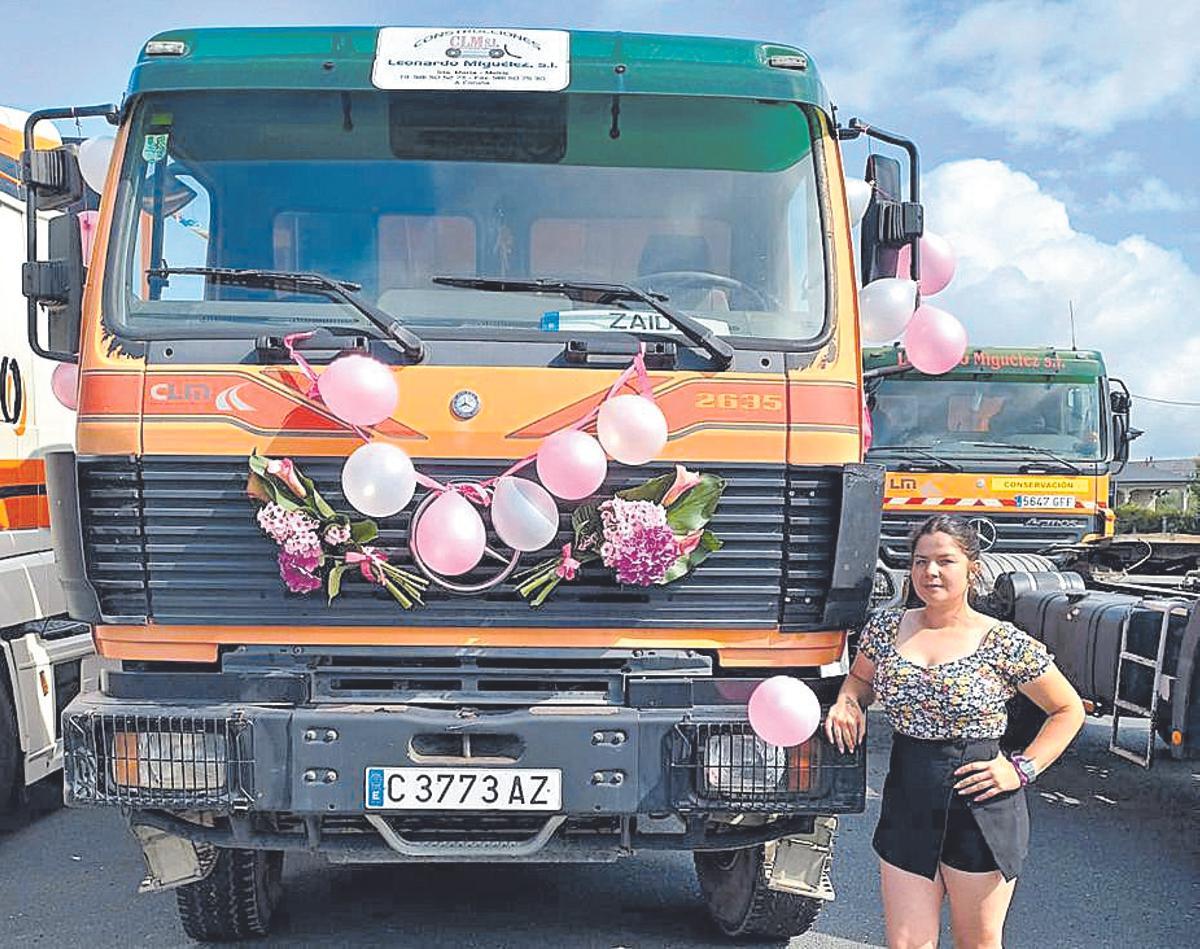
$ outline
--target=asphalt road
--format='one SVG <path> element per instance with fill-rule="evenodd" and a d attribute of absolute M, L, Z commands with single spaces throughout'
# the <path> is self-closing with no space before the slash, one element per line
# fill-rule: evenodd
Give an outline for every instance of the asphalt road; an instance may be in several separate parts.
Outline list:
<path fill-rule="evenodd" d="M 257 945 L 380 945 L 432 947 L 713 947 L 725 945 L 708 926 L 688 856 L 651 855 L 608 866 L 464 866 L 332 867 L 313 857 L 290 858 L 284 871 L 287 894 L 275 938 Z M 1194 946 L 1200 927 L 1200 763 L 1159 760 L 1149 774 L 1107 754 L 1108 720 L 1090 722 L 1065 758 L 1039 781 L 1032 802 L 1034 828 L 1031 857 L 1018 887 L 1006 934 L 1008 947 L 1065 948 Z M 142 860 L 116 814 L 108 810 L 60 810 L 32 815 L 0 836 L 0 945 L 52 944 L 109 947 L 186 945 L 171 894 L 137 896 Z M 890 737 L 885 726 L 873 719 L 868 813 L 843 820 L 833 878 L 838 894 L 809 935 L 793 940 L 792 946 L 837 947 L 884 945 L 876 862 L 869 845 Z"/>

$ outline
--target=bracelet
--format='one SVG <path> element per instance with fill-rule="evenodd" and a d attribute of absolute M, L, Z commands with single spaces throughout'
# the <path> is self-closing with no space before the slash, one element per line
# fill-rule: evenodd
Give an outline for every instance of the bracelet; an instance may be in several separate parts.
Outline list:
<path fill-rule="evenodd" d="M 1036 775 L 1036 767 L 1032 759 L 1019 754 L 1014 754 L 1009 757 L 1010 762 L 1013 766 L 1017 773 L 1021 788 L 1025 787 L 1033 781 Z"/>

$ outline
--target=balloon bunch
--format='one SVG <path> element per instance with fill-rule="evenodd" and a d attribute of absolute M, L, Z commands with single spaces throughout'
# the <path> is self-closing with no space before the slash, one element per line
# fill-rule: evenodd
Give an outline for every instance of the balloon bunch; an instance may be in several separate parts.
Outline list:
<path fill-rule="evenodd" d="M 535 453 L 513 464 L 503 474 L 478 484 L 441 484 L 418 471 L 403 448 L 393 443 L 372 441 L 366 429 L 393 415 L 398 399 L 398 388 L 390 368 L 362 354 L 341 354 L 319 375 L 295 348 L 298 341 L 312 334 L 288 335 L 284 344 L 310 385 L 309 396 L 318 397 L 333 415 L 350 425 L 366 441 L 347 458 L 341 477 L 344 496 L 356 510 L 369 517 L 391 517 L 408 506 L 419 485 L 438 495 L 421 513 L 409 542 L 415 553 L 431 571 L 445 577 L 460 576 L 474 569 L 485 555 L 487 533 L 479 508 L 490 508 L 491 523 L 498 537 L 514 551 L 537 551 L 551 544 L 559 531 L 559 512 L 556 498 L 575 502 L 596 493 L 607 475 L 609 456 L 626 465 L 643 465 L 657 456 L 667 442 L 667 421 L 653 397 L 641 352 L 618 378 L 597 408 L 576 423 L 547 437 Z M 540 483 L 516 476 L 519 471 L 534 464 Z M 623 387 L 636 381 L 640 392 L 620 394 Z M 596 436 L 583 430 L 595 421 Z"/>
<path fill-rule="evenodd" d="M 883 344 L 901 337 L 908 359 L 917 370 L 930 375 L 943 374 L 959 364 L 967 348 L 967 334 L 961 322 L 945 310 L 923 303 L 923 298 L 938 294 L 950 283 L 956 268 L 955 255 L 948 242 L 939 235 L 927 230 L 919 240 L 921 274 L 919 282 L 909 279 L 911 267 L 911 248 L 906 243 L 898 252 L 896 276 L 879 278 L 861 288 L 859 295 L 860 326 L 864 341 Z M 855 179 L 846 179 L 847 202 L 852 225 L 857 224 L 870 202 L 871 184 Z"/>

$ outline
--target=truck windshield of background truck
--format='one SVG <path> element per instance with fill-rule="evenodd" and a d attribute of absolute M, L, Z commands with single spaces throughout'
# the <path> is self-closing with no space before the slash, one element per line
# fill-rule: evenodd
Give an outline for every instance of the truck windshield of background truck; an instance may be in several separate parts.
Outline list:
<path fill-rule="evenodd" d="M 826 256 L 821 227 L 819 162 L 812 142 L 823 133 L 817 115 L 794 103 L 741 99 L 573 94 L 363 92 L 158 93 L 140 100 L 132 116 L 109 258 L 107 318 L 119 335 L 156 339 L 196 336 L 251 336 L 273 329 L 361 323 L 361 316 L 341 303 L 310 295 L 215 283 L 196 276 L 147 277 L 148 268 L 190 266 L 310 271 L 362 285 L 362 294 L 423 337 L 536 334 L 589 331 L 679 333 L 641 303 L 586 303 L 559 296 L 438 288 L 433 275 L 577 279 L 651 288 L 731 342 L 744 337 L 795 348 L 820 338 L 826 324 Z"/>
<path fill-rule="evenodd" d="M 1100 384 L 1096 379 L 1070 381 L 1060 378 L 1026 378 L 998 381 L 951 380 L 910 375 L 884 377 L 875 391 L 872 418 L 875 446 L 871 455 L 893 455 L 907 446 L 935 447 L 939 457 L 1011 457 L 1000 445 L 1028 446 L 1046 450 L 1066 460 L 1097 461 L 1105 458 L 1101 419 Z"/>

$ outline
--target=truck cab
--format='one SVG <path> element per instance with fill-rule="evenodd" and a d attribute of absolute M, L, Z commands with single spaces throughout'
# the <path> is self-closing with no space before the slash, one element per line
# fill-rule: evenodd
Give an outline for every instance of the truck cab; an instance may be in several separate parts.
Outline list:
<path fill-rule="evenodd" d="M 77 446 L 52 457 L 48 473 L 70 615 L 94 624 L 98 652 L 117 666 L 65 713 L 68 804 L 124 807 L 148 862 L 147 889 L 177 888 L 183 927 L 196 939 L 240 938 L 269 930 L 285 852 L 316 851 L 332 861 L 612 861 L 643 849 L 691 850 L 711 916 L 727 936 L 799 934 L 832 894 L 828 876 L 836 817 L 865 807 L 864 750 L 842 754 L 819 735 L 779 748 L 755 736 L 746 703 L 762 681 L 784 674 L 804 682 L 826 709 L 841 686 L 846 633 L 864 620 L 875 561 L 883 468 L 863 462 L 863 396 L 850 231 L 835 121 L 814 63 L 797 48 L 742 40 L 555 31 L 325 28 L 171 30 L 144 45 L 122 105 L 106 110 L 118 130 L 83 300 L 54 316 L 67 349 L 38 345 L 80 367 Z M 704 562 L 673 584 L 620 584 L 596 562 L 564 569 L 553 597 L 531 606 L 515 578 L 539 559 L 488 538 L 487 558 L 461 576 L 445 577 L 416 554 L 416 523 L 434 493 L 421 487 L 413 507 L 373 521 L 369 550 L 354 539 L 357 570 L 286 585 L 246 487 L 261 493 L 264 473 L 291 508 L 315 496 L 344 511 L 344 464 L 366 439 L 402 447 L 426 481 L 475 498 L 559 430 L 587 427 L 592 413 L 636 367 L 667 422 L 666 446 L 645 465 L 612 461 L 597 496 L 562 505 L 556 553 L 587 506 L 651 480 L 701 472 L 724 485 Z M 399 394 L 394 412 L 365 429 L 333 411 L 319 381 L 347 353 L 385 364 Z M 67 296 L 75 263 L 29 259 L 32 334 L 44 332 L 34 309 Z M 26 163 L 34 197 L 54 202 L 72 178 L 73 154 L 59 148 Z M 380 579 L 383 564 L 417 578 L 418 598 L 399 598 Z"/>
<path fill-rule="evenodd" d="M 863 362 L 873 429 L 869 458 L 887 466 L 876 600 L 883 603 L 904 601 L 909 536 L 919 522 L 937 511 L 961 515 L 977 527 L 982 549 L 1001 570 L 1038 570 L 1037 556 L 1054 548 L 1114 534 L 1115 519 L 1110 499 L 1110 473 L 1129 456 L 1129 399 L 1122 383 L 1109 377 L 1100 352 L 1049 348 L 971 348 L 956 367 L 941 376 L 925 375 L 910 366 L 900 346 L 864 350 Z"/>

